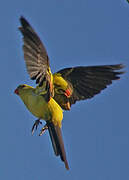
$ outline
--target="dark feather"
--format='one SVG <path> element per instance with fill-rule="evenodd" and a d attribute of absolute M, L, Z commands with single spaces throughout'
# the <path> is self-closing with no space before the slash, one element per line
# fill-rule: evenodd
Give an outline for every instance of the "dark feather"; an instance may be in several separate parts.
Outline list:
<path fill-rule="evenodd" d="M 53 126 L 55 125 L 51 122 L 47 121 L 47 124 L 51 140 L 54 151 L 56 156 L 60 156 L 61 159 L 65 164 L 66 169 L 69 169 L 68 162 L 67 162 L 65 150 L 62 136 L 61 130 L 59 126 Z"/>
<path fill-rule="evenodd" d="M 67 84 L 71 84 L 73 88 L 73 93 L 69 99 L 69 101 L 71 105 L 75 103 L 76 101 L 88 99 L 93 97 L 97 94 L 101 92 L 101 90 L 105 89 L 108 85 L 112 84 L 112 81 L 120 79 L 120 75 L 124 73 L 125 72 L 119 71 L 124 67 L 122 64 L 118 64 L 116 65 L 112 65 L 94 66 L 80 67 L 66 68 L 61 70 L 56 73 L 60 73 L 63 78 L 69 83 Z"/>
<path fill-rule="evenodd" d="M 49 66 L 49 59 L 45 48 L 43 44 L 38 36 L 34 30 L 24 17 L 20 17 L 21 27 L 19 27 L 19 29 L 23 36 L 24 46 L 23 44 L 24 57 L 26 64 L 27 70 L 32 80 L 36 80 L 36 83 L 40 85 L 38 86 L 42 86 L 44 81 L 47 80 L 49 84 L 50 82 L 50 77 L 48 72 Z"/>

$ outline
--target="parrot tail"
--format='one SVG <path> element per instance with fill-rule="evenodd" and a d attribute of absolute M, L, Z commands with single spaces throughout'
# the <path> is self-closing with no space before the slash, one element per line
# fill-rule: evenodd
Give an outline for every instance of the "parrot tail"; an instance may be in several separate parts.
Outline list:
<path fill-rule="evenodd" d="M 47 121 L 48 130 L 50 135 L 51 140 L 53 148 L 54 151 L 56 156 L 60 156 L 61 159 L 65 164 L 66 169 L 69 170 L 69 166 L 66 158 L 66 154 L 63 141 L 61 129 L 59 126 L 56 126 L 52 123 L 54 122 Z"/>

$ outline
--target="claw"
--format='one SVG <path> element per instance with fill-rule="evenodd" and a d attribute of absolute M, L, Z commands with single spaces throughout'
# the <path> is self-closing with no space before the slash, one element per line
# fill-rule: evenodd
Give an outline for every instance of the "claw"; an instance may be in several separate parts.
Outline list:
<path fill-rule="evenodd" d="M 48 128 L 48 126 L 46 124 L 41 130 L 39 136 L 43 135 Z"/>
<path fill-rule="evenodd" d="M 42 122 L 40 122 L 40 119 L 37 119 L 33 125 L 32 128 L 31 132 L 33 136 L 35 129 L 37 130 L 37 126 L 38 128 L 39 124 L 42 124 Z"/>

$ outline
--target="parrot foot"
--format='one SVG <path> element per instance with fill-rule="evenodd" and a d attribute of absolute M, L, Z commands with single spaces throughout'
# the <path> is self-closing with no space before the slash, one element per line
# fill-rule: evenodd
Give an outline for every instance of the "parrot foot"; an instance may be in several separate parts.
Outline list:
<path fill-rule="evenodd" d="M 37 130 L 37 126 L 38 128 L 39 124 L 42 124 L 42 122 L 40 122 L 40 119 L 37 119 L 33 125 L 32 128 L 31 132 L 33 136 L 35 129 Z"/>
<path fill-rule="evenodd" d="M 46 124 L 41 130 L 39 136 L 43 135 L 48 128 L 48 126 Z"/>

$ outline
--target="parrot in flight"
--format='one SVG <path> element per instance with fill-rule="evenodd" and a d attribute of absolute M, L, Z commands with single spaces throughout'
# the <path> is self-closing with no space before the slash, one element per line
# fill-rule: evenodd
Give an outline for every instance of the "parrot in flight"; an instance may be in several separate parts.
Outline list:
<path fill-rule="evenodd" d="M 55 155 L 60 157 L 64 163 L 67 170 L 69 167 L 64 146 L 61 129 L 62 125 L 63 114 L 63 110 L 70 110 L 72 105 L 77 101 L 89 99 L 100 93 L 104 89 L 109 85 L 113 83 L 111 81 L 120 79 L 120 75 L 124 73 L 123 71 L 119 71 L 125 66 L 122 64 L 109 65 L 89 66 L 83 66 L 71 67 L 62 69 L 57 72 L 53 74 L 52 73 L 50 68 L 50 64 L 48 55 L 44 45 L 35 31 L 26 19 L 21 15 L 20 20 L 21 26 L 18 28 L 23 36 L 23 46 L 24 58 L 28 74 L 32 80 L 36 80 L 37 85 L 35 88 L 31 86 L 24 84 L 20 85 L 16 88 L 14 92 L 19 96 L 24 103 L 27 108 L 34 116 L 38 118 L 35 122 L 32 128 L 32 133 L 34 133 L 34 129 L 38 127 L 38 125 L 42 123 L 40 120 L 46 120 L 46 125 L 42 129 L 40 135 L 42 135 L 48 129 L 50 136 Z"/>

